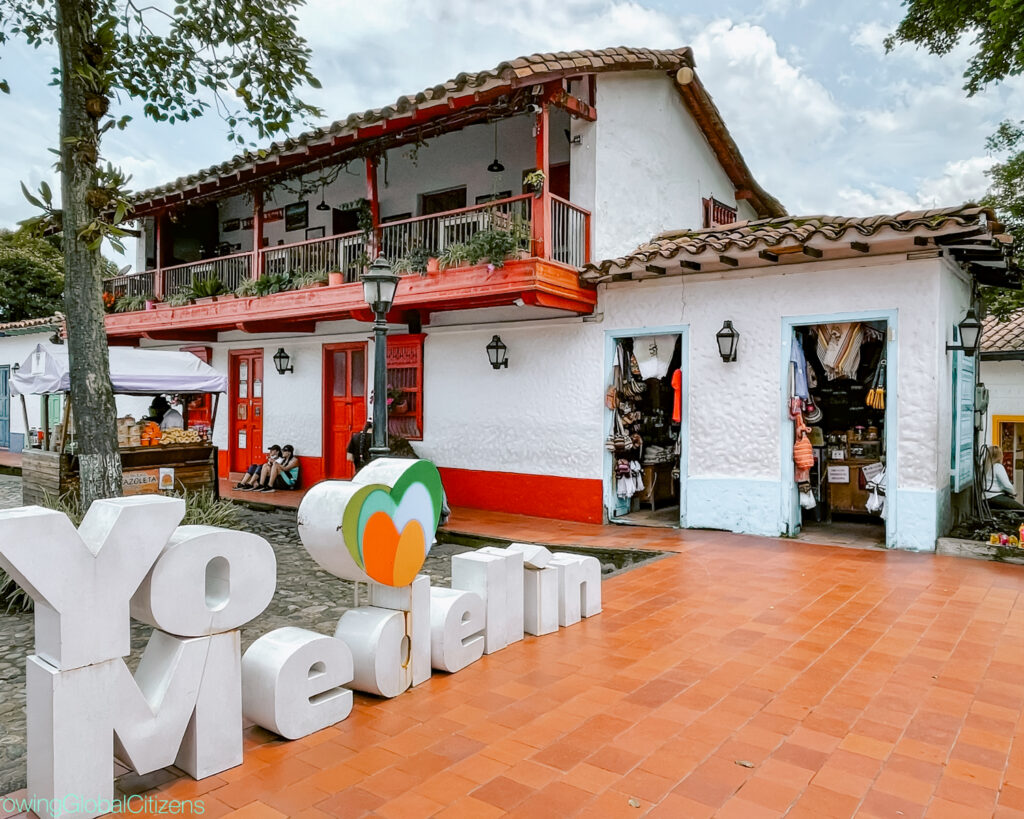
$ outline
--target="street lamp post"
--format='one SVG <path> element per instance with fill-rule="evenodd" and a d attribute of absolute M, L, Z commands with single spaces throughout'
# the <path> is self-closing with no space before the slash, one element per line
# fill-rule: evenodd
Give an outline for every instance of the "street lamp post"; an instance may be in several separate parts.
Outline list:
<path fill-rule="evenodd" d="M 375 350 L 374 355 L 373 426 L 373 441 L 370 450 L 370 460 L 389 455 L 388 434 L 386 344 L 386 315 L 393 302 L 399 279 L 393 271 L 390 263 L 383 256 L 379 256 L 362 275 L 364 297 L 375 316 L 374 327 Z"/>

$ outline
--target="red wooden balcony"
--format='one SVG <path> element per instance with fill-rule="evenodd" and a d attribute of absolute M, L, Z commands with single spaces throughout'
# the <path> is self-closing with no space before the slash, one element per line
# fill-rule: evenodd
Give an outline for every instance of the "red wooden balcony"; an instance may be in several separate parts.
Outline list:
<path fill-rule="evenodd" d="M 527 194 L 467 208 L 380 224 L 375 230 L 315 239 L 187 263 L 107 280 L 105 289 L 116 296 L 156 296 L 189 291 L 194 282 L 216 277 L 230 292 L 224 296 L 195 299 L 194 303 L 173 307 L 154 298 L 145 310 L 113 313 L 107 317 L 108 335 L 113 343 L 134 343 L 139 339 L 214 340 L 218 331 L 241 330 L 248 332 L 313 332 L 317 321 L 350 319 L 371 320 L 358 278 L 364 264 L 378 248 L 403 274 L 390 319 L 403 323 L 413 311 L 426 325 L 430 312 L 509 305 L 531 305 L 587 314 L 594 310 L 595 292 L 579 282 L 579 268 L 589 260 L 590 213 L 567 201 L 550 195 Z M 245 280 L 268 274 L 295 274 L 342 272 L 342 284 L 237 298 L 233 291 Z M 507 231 L 515 247 L 510 258 L 497 266 L 486 260 L 474 265 L 460 257 L 459 246 L 465 247 L 480 231 Z M 427 257 L 451 261 L 445 270 L 427 270 Z"/>

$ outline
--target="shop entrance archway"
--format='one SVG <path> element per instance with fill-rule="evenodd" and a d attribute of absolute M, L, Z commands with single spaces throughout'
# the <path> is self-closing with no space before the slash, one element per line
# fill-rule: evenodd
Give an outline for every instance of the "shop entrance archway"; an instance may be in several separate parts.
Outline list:
<path fill-rule="evenodd" d="M 606 520 L 612 523 L 676 528 L 686 526 L 686 476 L 688 428 L 688 385 L 685 365 L 688 360 L 688 326 L 609 330 L 605 335 L 606 406 L 603 414 L 605 436 L 603 493 Z"/>
<path fill-rule="evenodd" d="M 810 488 L 816 506 L 808 509 L 808 514 L 826 517 L 830 502 L 829 471 L 832 467 L 837 510 L 840 515 L 855 513 L 851 520 L 870 520 L 865 503 L 871 489 L 870 478 L 879 463 L 884 464 L 884 544 L 891 547 L 896 545 L 898 506 L 898 421 L 896 386 L 898 382 L 897 310 L 882 311 L 783 317 L 780 369 L 780 458 L 782 466 L 781 522 L 783 532 L 791 536 L 800 535 L 804 518 L 794 459 L 795 423 L 791 415 L 792 399 L 791 352 L 798 332 L 810 335 L 825 326 L 834 327 L 855 323 L 879 332 L 879 355 L 885 359 L 880 387 L 884 390 L 884 408 L 868 404 L 868 396 L 875 385 L 876 365 L 860 369 L 857 378 L 846 379 L 851 387 L 849 397 L 838 396 L 838 403 L 844 408 L 830 419 L 828 410 L 811 400 L 825 415 L 820 422 L 810 423 L 815 459 L 805 489 Z M 813 335 L 805 345 L 805 349 L 818 350 Z M 854 417 L 859 412 L 865 417 L 862 421 Z M 822 367 L 816 357 L 812 366 Z M 844 380 L 836 375 L 836 385 Z M 875 435 L 871 426 L 880 427 Z"/>

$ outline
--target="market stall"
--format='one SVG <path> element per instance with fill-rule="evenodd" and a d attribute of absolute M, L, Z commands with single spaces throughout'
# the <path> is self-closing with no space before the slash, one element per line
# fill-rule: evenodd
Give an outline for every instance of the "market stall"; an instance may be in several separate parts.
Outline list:
<path fill-rule="evenodd" d="M 187 420 L 188 400 L 182 401 L 186 416 L 183 430 L 159 430 L 159 425 L 127 416 L 118 419 L 118 432 L 123 474 L 123 490 L 125 495 L 210 488 L 217 492 L 217 454 L 212 442 L 212 425 L 190 430 Z M 47 493 L 55 497 L 78 488 L 77 444 L 74 433 L 74 411 L 70 399 L 70 371 L 67 353 L 49 351 L 40 344 L 10 377 L 12 395 L 20 395 L 26 430 L 29 422 L 24 396 L 65 394 L 61 422 L 52 427 L 44 416 L 38 449 L 26 448 L 22 455 L 23 503 L 39 503 Z M 111 380 L 115 394 L 141 396 L 173 395 L 177 396 L 214 395 L 214 418 L 219 394 L 227 391 L 227 378 L 190 353 L 122 348 L 109 348 Z M 43 402 L 44 415 L 48 402 Z"/>

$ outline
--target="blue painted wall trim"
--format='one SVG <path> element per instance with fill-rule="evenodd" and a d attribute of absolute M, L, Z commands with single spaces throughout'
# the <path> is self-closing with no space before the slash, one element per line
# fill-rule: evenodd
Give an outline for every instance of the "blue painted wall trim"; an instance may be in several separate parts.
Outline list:
<path fill-rule="evenodd" d="M 10 438 L 10 446 L 8 452 L 17 453 L 24 451 L 24 445 L 25 437 L 24 433 L 18 433 L 12 432 Z"/>
<path fill-rule="evenodd" d="M 688 424 L 689 415 L 688 402 L 688 379 L 690 370 L 689 347 L 689 325 L 676 325 L 653 327 L 610 329 L 605 331 L 605 385 L 610 384 L 615 360 L 615 346 L 617 339 L 649 335 L 678 334 L 681 338 L 681 361 L 680 365 L 683 375 L 682 406 L 682 417 L 680 429 L 681 449 L 679 465 L 680 475 L 679 496 L 680 500 L 679 523 L 681 527 L 687 527 L 687 481 L 689 431 Z M 606 511 L 613 509 L 616 495 L 613 473 L 613 455 L 605 449 L 603 463 L 605 507 Z M 604 429 L 606 436 L 611 429 L 613 421 L 613 411 L 606 408 L 604 412 Z"/>
<path fill-rule="evenodd" d="M 687 527 L 717 529 L 740 533 L 771 536 L 778 536 L 784 531 L 779 511 L 780 482 L 767 480 L 691 477 L 687 481 Z"/>
<path fill-rule="evenodd" d="M 782 474 L 780 506 L 782 511 L 783 530 L 793 535 L 799 532 L 800 516 L 792 455 L 793 442 L 793 425 L 788 413 L 788 373 L 791 337 L 796 327 L 826 323 L 841 323 L 855 321 L 885 321 L 890 332 L 886 343 L 887 397 L 885 412 L 886 474 L 887 480 L 886 517 L 886 545 L 891 548 L 917 548 L 908 544 L 917 542 L 917 535 L 908 531 L 905 539 L 900 518 L 902 495 L 892 489 L 898 486 L 898 428 L 899 420 L 897 412 L 898 358 L 898 309 L 884 309 L 883 310 L 796 316 L 783 316 L 780 361 L 781 430 L 780 439 Z M 936 517 L 936 506 L 931 514 Z"/>

